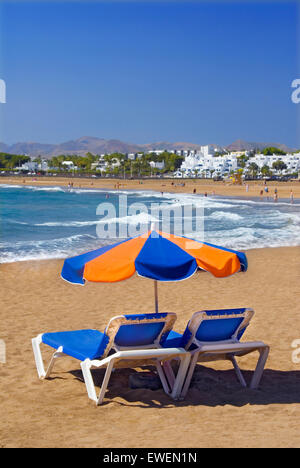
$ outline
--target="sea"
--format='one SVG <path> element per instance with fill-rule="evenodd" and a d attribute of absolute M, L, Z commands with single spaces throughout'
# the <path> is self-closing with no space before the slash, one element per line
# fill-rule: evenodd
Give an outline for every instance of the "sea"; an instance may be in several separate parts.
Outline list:
<path fill-rule="evenodd" d="M 20 261 L 71 257 L 148 231 L 152 223 L 159 229 L 203 241 L 235 250 L 246 250 L 256 248 L 291 246 L 300 246 L 300 202 L 295 200 L 292 205 L 288 199 L 280 199 L 276 202 L 272 199 L 247 198 L 241 199 L 226 196 L 164 193 L 144 190 L 129 191 L 92 189 L 70 189 L 58 186 L 43 187 L 0 184 L 0 263 L 6 263 Z"/>

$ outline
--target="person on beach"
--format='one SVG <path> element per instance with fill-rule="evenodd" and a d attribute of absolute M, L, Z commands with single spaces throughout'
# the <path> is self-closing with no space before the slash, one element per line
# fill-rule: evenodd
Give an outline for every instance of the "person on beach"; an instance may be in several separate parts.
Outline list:
<path fill-rule="evenodd" d="M 293 205 L 294 201 L 294 197 L 292 189 L 291 188 L 290 195 L 290 201 Z"/>
<path fill-rule="evenodd" d="M 262 201 L 263 197 L 263 190 L 260 190 L 260 198 Z"/>
<path fill-rule="evenodd" d="M 265 186 L 264 189 L 265 193 L 267 197 L 267 200 L 269 200 L 268 192 L 269 190 L 267 186 Z"/>
<path fill-rule="evenodd" d="M 278 200 L 278 195 L 276 191 L 274 194 L 274 202 L 277 202 Z"/>

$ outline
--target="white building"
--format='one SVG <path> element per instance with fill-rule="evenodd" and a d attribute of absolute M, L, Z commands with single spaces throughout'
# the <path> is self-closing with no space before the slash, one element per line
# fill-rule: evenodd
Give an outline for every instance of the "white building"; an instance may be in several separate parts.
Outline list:
<path fill-rule="evenodd" d="M 197 152 L 193 155 L 187 156 L 183 162 L 180 169 L 184 176 L 191 177 L 196 176 L 209 177 L 222 176 L 236 170 L 237 168 L 237 158 L 226 155 L 224 156 L 214 156 L 208 152 L 213 149 L 208 147 L 204 147 L 205 155 L 201 152 Z"/>
<path fill-rule="evenodd" d="M 299 172 L 300 168 L 300 152 L 295 154 L 277 155 L 275 154 L 271 155 L 257 154 L 249 159 L 246 164 L 246 170 L 251 163 L 255 163 L 261 170 L 263 166 L 267 166 L 272 171 L 276 173 L 276 170 L 273 169 L 273 163 L 277 161 L 282 161 L 286 164 L 287 168 L 281 172 L 284 174 Z"/>
<path fill-rule="evenodd" d="M 47 171 L 49 170 L 49 166 L 47 161 L 46 160 L 42 160 L 40 164 L 38 164 L 38 169 L 42 171 Z"/>
<path fill-rule="evenodd" d="M 38 170 L 38 163 L 34 162 L 27 162 L 23 164 L 22 165 L 19 169 L 22 170 L 34 172 L 34 171 Z"/>
<path fill-rule="evenodd" d="M 65 169 L 70 171 L 78 169 L 76 168 L 78 167 L 74 165 L 73 161 L 64 161 L 61 163 L 64 167 L 65 165 Z"/>
<path fill-rule="evenodd" d="M 207 177 L 224 176 L 236 171 L 239 168 L 238 163 L 238 158 L 244 154 L 249 157 L 250 152 L 246 151 L 236 151 L 220 156 L 214 156 L 215 150 L 212 145 L 209 145 L 201 147 L 201 151 L 183 151 L 185 158 L 179 170 L 174 173 L 174 177 Z M 267 166 L 276 175 L 277 171 L 273 169 L 273 163 L 279 160 L 283 161 L 288 168 L 278 172 L 278 174 L 283 174 L 283 175 L 296 173 L 300 171 L 300 153 L 295 154 L 279 155 L 274 154 L 272 155 L 256 154 L 248 159 L 245 166 L 245 172 L 246 174 L 251 163 L 256 163 L 259 169 L 261 170 L 263 166 Z"/>
<path fill-rule="evenodd" d="M 150 161 L 150 163 L 149 163 L 152 168 L 155 168 L 159 170 L 163 170 L 165 166 L 165 162 L 163 161 L 160 162 Z"/>
<path fill-rule="evenodd" d="M 159 155 L 163 153 L 164 153 L 165 150 L 161 150 L 163 149 L 159 150 L 150 150 L 146 153 L 150 154 L 155 153 L 153 154 Z"/>
<path fill-rule="evenodd" d="M 130 160 L 135 160 L 136 158 L 136 154 L 134 153 L 129 153 L 128 155 L 127 153 L 127 158 Z"/>
<path fill-rule="evenodd" d="M 207 146 L 201 146 L 201 152 L 205 157 L 212 156 L 214 155 L 215 151 L 214 146 L 210 145 L 205 145 Z"/>

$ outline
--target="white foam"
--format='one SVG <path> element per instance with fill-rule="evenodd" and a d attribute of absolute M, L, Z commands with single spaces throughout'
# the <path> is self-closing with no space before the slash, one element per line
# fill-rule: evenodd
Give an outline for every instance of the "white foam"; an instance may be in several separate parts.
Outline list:
<path fill-rule="evenodd" d="M 209 218 L 216 219 L 227 219 L 235 221 L 239 221 L 243 219 L 244 219 L 243 216 L 240 215 L 235 213 L 220 211 L 216 211 L 208 216 Z"/>
<path fill-rule="evenodd" d="M 38 223 L 32 225 L 34 226 L 38 226 L 57 227 L 81 227 L 97 225 L 99 222 L 99 220 L 92 220 L 90 221 L 79 221 L 59 222 L 50 222 Z"/>

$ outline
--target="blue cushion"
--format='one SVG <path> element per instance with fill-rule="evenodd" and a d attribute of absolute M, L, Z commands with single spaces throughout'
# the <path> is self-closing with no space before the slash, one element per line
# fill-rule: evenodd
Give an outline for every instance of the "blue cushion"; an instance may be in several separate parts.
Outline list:
<path fill-rule="evenodd" d="M 128 320 L 135 320 L 138 322 L 136 324 L 122 325 L 117 333 L 114 342 L 119 346 L 140 346 L 152 344 L 158 336 L 162 330 L 165 324 L 166 318 L 168 317 L 168 313 L 143 313 L 141 314 L 137 314 L 123 315 Z M 162 319 L 162 322 L 150 323 L 143 323 L 144 319 L 153 319 L 157 320 Z M 168 331 L 161 336 L 161 343 L 168 334 Z M 141 323 L 138 323 L 139 320 Z"/>
<path fill-rule="evenodd" d="M 42 335 L 42 342 L 56 349 L 63 345 L 63 352 L 66 354 L 82 361 L 87 358 L 92 359 L 99 358 L 103 355 L 109 340 L 107 336 L 97 330 L 89 329 L 84 330 L 71 331 L 52 333 L 46 333 Z"/>
<path fill-rule="evenodd" d="M 158 336 L 165 324 L 165 322 L 155 322 L 151 323 L 145 323 L 137 324 L 121 325 L 115 337 L 114 341 L 117 346 L 140 346 L 152 344 Z"/>
<path fill-rule="evenodd" d="M 209 310 L 205 311 L 208 316 L 225 316 L 232 315 L 233 317 L 229 319 L 205 320 L 201 323 L 199 328 L 195 336 L 199 341 L 220 341 L 230 339 L 240 325 L 244 319 L 243 317 L 234 317 L 234 315 L 242 314 L 245 312 L 246 308 L 237 308 L 233 309 Z M 245 328 L 238 333 L 238 339 L 240 339 L 244 332 Z"/>
<path fill-rule="evenodd" d="M 197 340 L 206 342 L 227 340 L 231 338 L 234 333 L 243 320 L 243 318 L 231 318 L 229 319 L 203 320 L 200 325 L 195 336 Z"/>
<path fill-rule="evenodd" d="M 224 316 L 233 315 L 233 317 L 225 319 L 222 318 L 214 320 L 203 320 L 200 325 L 196 333 L 195 338 L 200 341 L 204 342 L 221 341 L 230 339 L 245 318 L 241 317 L 234 317 L 234 315 L 240 314 L 245 312 L 245 308 L 238 308 L 236 309 L 226 309 L 205 311 L 208 316 Z M 174 347 L 180 347 L 185 348 L 192 335 L 187 325 L 187 327 L 182 335 L 172 330 L 164 341 L 163 346 L 167 348 Z M 239 340 L 247 328 L 243 328 L 238 334 L 237 339 Z M 189 348 L 190 351 L 197 347 L 193 343 Z"/>
<path fill-rule="evenodd" d="M 178 347 L 182 347 L 182 341 L 183 335 L 174 331 L 172 329 L 162 344 L 163 347 L 166 348 Z"/>
<path fill-rule="evenodd" d="M 186 339 L 185 332 L 183 335 L 172 330 L 162 344 L 163 349 L 164 348 L 174 348 L 172 347 L 179 348 L 177 347 L 186 348 L 187 341 Z M 197 348 L 197 346 L 193 344 L 191 344 L 190 348 L 189 346 L 189 351 L 193 350 Z"/>

